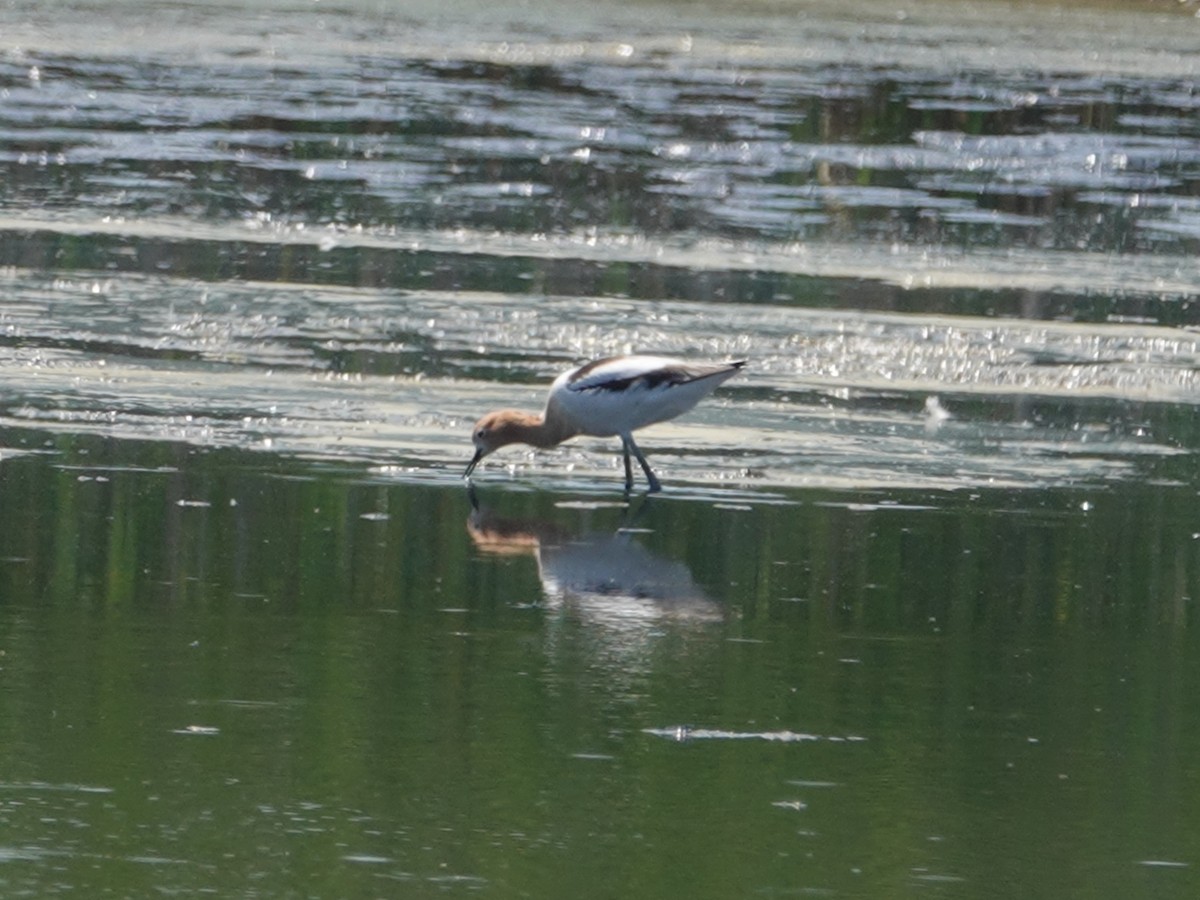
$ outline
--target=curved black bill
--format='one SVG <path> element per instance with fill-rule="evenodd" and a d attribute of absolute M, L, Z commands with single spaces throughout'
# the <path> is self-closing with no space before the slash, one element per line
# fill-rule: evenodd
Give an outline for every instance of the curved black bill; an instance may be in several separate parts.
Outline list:
<path fill-rule="evenodd" d="M 475 468 L 484 455 L 482 450 L 477 450 L 474 456 L 468 465 L 463 475 L 464 478 L 469 478 Z"/>

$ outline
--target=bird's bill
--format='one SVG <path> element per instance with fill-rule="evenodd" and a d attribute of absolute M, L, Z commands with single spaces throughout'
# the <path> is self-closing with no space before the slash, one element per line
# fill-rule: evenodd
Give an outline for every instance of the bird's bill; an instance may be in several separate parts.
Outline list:
<path fill-rule="evenodd" d="M 484 455 L 483 451 L 481 449 L 477 449 L 475 454 L 465 470 L 463 477 L 465 478 L 469 478 L 473 471 Z"/>

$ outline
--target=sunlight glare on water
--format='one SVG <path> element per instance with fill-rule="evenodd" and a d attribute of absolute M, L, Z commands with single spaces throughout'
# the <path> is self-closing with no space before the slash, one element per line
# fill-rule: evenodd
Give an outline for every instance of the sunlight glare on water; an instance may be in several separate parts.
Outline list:
<path fill-rule="evenodd" d="M 659 302 L 652 307 L 630 300 L 444 291 L 394 293 L 349 289 L 192 284 L 166 278 L 52 282 L 14 275 L 8 281 L 27 298 L 23 307 L 6 312 L 8 371 L 14 388 L 8 421 L 219 446 L 241 446 L 387 464 L 426 458 L 456 475 L 462 453 L 459 431 L 487 406 L 540 406 L 547 382 L 572 362 L 650 346 L 675 355 L 751 359 L 751 369 L 683 423 L 660 426 L 661 443 L 694 451 L 671 462 L 705 478 L 713 469 L 749 473 L 758 487 L 818 481 L 853 461 L 854 483 L 910 484 L 1037 483 L 1111 475 L 1130 461 L 1175 453 L 1146 423 L 1153 413 L 1078 412 L 1074 424 L 1038 417 L 1038 404 L 1115 401 L 1142 405 L 1192 401 L 1200 341 L 1186 332 L 1163 328 L 808 310 L 770 304 Z M 594 441 L 600 457 L 572 448 L 541 464 L 591 467 L 608 454 Z M 935 432 L 925 427 L 924 403 L 938 393 L 954 418 Z M 1012 470 L 995 454 L 999 447 L 1023 451 Z M 896 460 L 916 455 L 919 465 L 896 466 Z M 480 334 L 488 335 L 487 354 L 480 352 Z M 747 451 L 772 448 L 780 457 Z"/>

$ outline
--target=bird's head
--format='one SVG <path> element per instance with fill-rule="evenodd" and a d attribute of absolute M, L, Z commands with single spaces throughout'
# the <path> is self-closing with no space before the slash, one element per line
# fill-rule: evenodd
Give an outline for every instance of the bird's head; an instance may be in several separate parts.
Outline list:
<path fill-rule="evenodd" d="M 473 427 L 472 440 L 475 447 L 475 453 L 463 476 L 468 478 L 480 461 L 488 455 L 503 446 L 522 440 L 521 428 L 530 416 L 513 410 L 500 410 L 489 413 L 478 420 Z"/>

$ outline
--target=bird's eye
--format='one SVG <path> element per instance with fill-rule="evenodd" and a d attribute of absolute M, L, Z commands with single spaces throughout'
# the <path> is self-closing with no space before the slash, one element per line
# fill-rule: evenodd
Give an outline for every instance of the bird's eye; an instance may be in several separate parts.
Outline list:
<path fill-rule="evenodd" d="M 482 427 L 477 430 L 476 435 L 477 438 L 482 439 L 486 437 L 487 433 L 487 429 Z"/>

